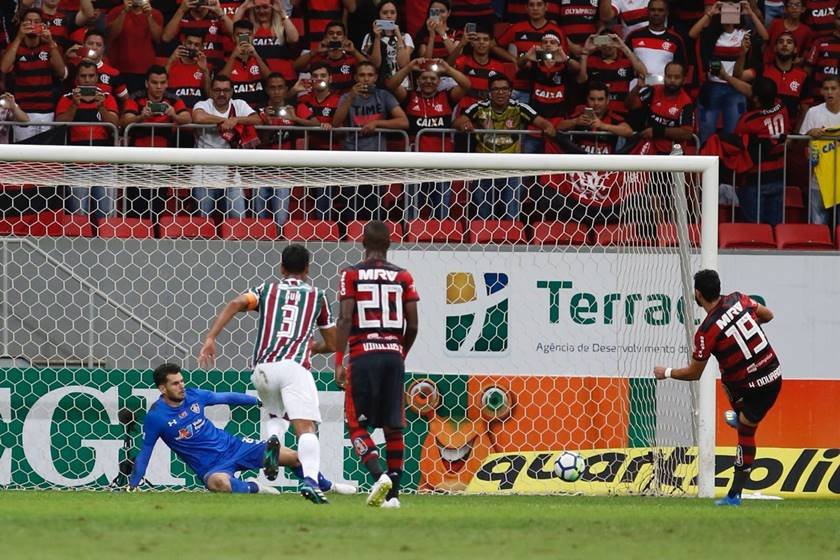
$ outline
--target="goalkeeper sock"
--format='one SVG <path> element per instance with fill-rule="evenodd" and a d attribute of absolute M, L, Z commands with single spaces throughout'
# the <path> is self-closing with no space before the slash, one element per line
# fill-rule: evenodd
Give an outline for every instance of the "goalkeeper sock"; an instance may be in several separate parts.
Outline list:
<path fill-rule="evenodd" d="M 258 485 L 254 482 L 247 482 L 243 481 L 236 477 L 229 476 L 231 488 L 232 493 L 239 493 L 254 494 L 258 493 L 259 489 Z"/>
<path fill-rule="evenodd" d="M 317 480 L 320 467 L 320 448 L 317 436 L 313 433 L 305 433 L 299 436 L 298 443 L 298 455 L 301 465 L 304 477 L 310 478 L 312 481 Z"/>

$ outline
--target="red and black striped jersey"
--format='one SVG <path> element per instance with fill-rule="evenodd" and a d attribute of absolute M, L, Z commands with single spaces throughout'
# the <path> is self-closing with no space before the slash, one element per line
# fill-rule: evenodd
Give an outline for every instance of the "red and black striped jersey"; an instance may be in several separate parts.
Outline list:
<path fill-rule="evenodd" d="M 203 89 L 205 81 L 205 74 L 199 67 L 197 63 L 183 63 L 180 59 L 176 58 L 169 67 L 167 93 L 181 99 L 187 108 L 192 109 L 195 104 L 207 97 Z"/>
<path fill-rule="evenodd" d="M 534 64 L 531 68 L 529 77 L 531 85 L 529 105 L 541 116 L 545 118 L 552 118 L 565 116 L 567 112 L 567 100 L 566 91 L 568 78 L 566 62 L 549 66 L 544 63 Z"/>
<path fill-rule="evenodd" d="M 610 102 L 609 109 L 620 114 L 626 114 L 627 110 L 624 101 L 630 90 L 630 83 L 636 77 L 631 61 L 620 53 L 616 60 L 608 61 L 600 57 L 596 51 L 588 56 L 587 63 L 587 74 L 590 82 L 597 81 L 605 83 L 609 89 L 608 95 Z"/>
<path fill-rule="evenodd" d="M 651 86 L 652 92 L 648 114 L 648 126 L 677 127 L 685 127 L 694 130 L 695 126 L 694 112 L 695 108 L 692 98 L 682 89 L 675 95 L 668 95 L 664 85 Z M 658 153 L 670 154 L 673 144 L 671 140 L 658 138 L 653 141 L 653 145 Z"/>
<path fill-rule="evenodd" d="M 254 109 L 264 106 L 266 101 L 266 96 L 263 84 L 263 77 L 258 63 L 256 57 L 250 57 L 245 63 L 240 59 L 236 58 L 230 71 L 229 75 L 233 90 L 233 97 L 244 100 Z"/>
<path fill-rule="evenodd" d="M 775 62 L 763 68 L 762 75 L 776 83 L 778 95 L 787 109 L 788 115 L 792 121 L 796 121 L 799 115 L 800 109 L 800 105 L 807 97 L 805 93 L 805 86 L 808 76 L 805 70 L 797 66 L 792 66 L 790 70 L 786 71 L 779 69 Z"/>
<path fill-rule="evenodd" d="M 339 94 L 344 93 L 350 89 L 354 82 L 354 74 L 357 61 L 353 55 L 346 53 L 339 59 L 333 59 L 324 54 L 319 53 L 310 58 L 309 68 L 313 68 L 317 64 L 323 64 L 328 67 L 331 78 L 331 89 Z"/>
<path fill-rule="evenodd" d="M 120 72 L 116 68 L 101 60 L 97 65 L 97 72 L 99 80 L 97 87 L 104 92 L 110 93 L 116 97 L 125 98 L 128 94 L 126 86 L 120 77 Z M 67 80 L 74 85 L 76 75 L 78 71 L 78 65 L 82 58 L 77 56 L 72 59 L 67 61 L 68 67 L 73 67 Z"/>
<path fill-rule="evenodd" d="M 805 10 L 802 18 L 804 22 L 811 30 L 815 39 L 832 35 L 835 29 L 834 16 L 837 0 L 809 0 L 805 5 Z"/>
<path fill-rule="evenodd" d="M 489 80 L 496 76 L 505 74 L 505 65 L 500 61 L 489 57 L 487 64 L 483 64 L 479 62 L 471 55 L 460 55 L 456 61 L 455 67 L 469 78 L 471 86 L 470 89 L 460 102 L 459 107 L 466 108 L 476 102 L 487 98 L 489 90 Z"/>
<path fill-rule="evenodd" d="M 451 128 L 453 110 L 447 92 L 438 90 L 432 97 L 427 97 L 416 91 L 411 91 L 404 105 L 406 114 L 409 120 L 409 134 L 413 140 L 416 136 L 417 132 L 422 129 L 446 129 Z M 453 147 L 450 133 L 441 134 L 427 133 L 422 135 L 419 140 L 418 150 L 425 152 L 451 152 Z"/>
<path fill-rule="evenodd" d="M 111 127 L 93 125 L 89 126 L 74 126 L 68 127 L 68 145 L 113 145 L 112 131 Z M 97 105 L 95 101 L 82 99 L 77 107 L 73 118 L 73 122 L 96 122 L 102 120 Z M 55 108 L 56 117 L 71 108 L 73 100 L 72 92 L 61 97 Z M 103 104 L 104 108 L 117 114 L 118 107 L 114 97 L 106 92 Z"/>
<path fill-rule="evenodd" d="M 813 86 L 813 93 L 816 98 L 821 99 L 820 89 L 823 81 L 829 75 L 837 76 L 840 69 L 840 36 L 831 34 L 815 41 L 807 59 L 807 64 L 812 67 L 811 82 Z"/>
<path fill-rule="evenodd" d="M 508 23 L 517 23 L 529 20 L 528 5 L 528 0 L 508 0 L 503 20 Z M 547 0 L 546 13 L 545 17 L 550 20 L 559 21 L 561 10 L 561 0 Z"/>
<path fill-rule="evenodd" d="M 588 36 L 597 32 L 600 22 L 598 4 L 588 0 L 561 0 L 560 5 L 560 16 L 557 20 L 567 39 L 582 47 Z"/>
<path fill-rule="evenodd" d="M 75 13 L 70 13 L 62 10 L 58 10 L 53 14 L 48 14 L 42 8 L 40 12 L 43 23 L 47 26 L 53 39 L 60 45 L 63 50 L 70 46 L 69 29 L 71 25 L 74 25 Z"/>
<path fill-rule="evenodd" d="M 136 127 L 131 135 L 132 145 L 146 147 L 176 147 L 176 135 L 173 128 L 168 127 L 154 128 Z M 150 101 L 145 90 L 132 95 L 126 102 L 123 110 L 124 114 L 130 114 L 139 115 Z M 172 107 L 176 114 L 184 112 L 189 110 L 182 100 L 166 91 L 160 101 Z M 149 123 L 169 123 L 174 122 L 172 118 L 166 115 L 153 115 L 142 122 Z"/>
<path fill-rule="evenodd" d="M 260 56 L 266 63 L 272 72 L 277 72 L 281 74 L 287 82 L 293 83 L 297 78 L 297 73 L 293 67 L 294 60 L 297 56 L 299 50 L 296 45 L 285 42 L 281 44 L 270 28 L 259 27 L 255 32 L 252 43 L 255 49 Z"/>
<path fill-rule="evenodd" d="M 305 33 L 305 44 L 309 44 L 309 49 L 314 50 L 318 49 L 323 38 L 328 22 L 335 20 L 342 20 L 343 12 L 344 8 L 341 0 L 306 0 L 308 1 L 300 3 L 304 10 L 304 20 L 306 28 Z"/>
<path fill-rule="evenodd" d="M 540 47 L 543 36 L 547 34 L 553 34 L 557 36 L 564 51 L 568 53 L 568 45 L 561 27 L 551 21 L 539 28 L 534 27 L 529 20 L 511 25 L 497 40 L 500 47 L 507 49 L 512 43 L 519 55 L 525 54 L 532 46 Z M 529 72 L 520 68 L 515 77 L 507 76 L 514 79 L 513 88 L 527 92 L 530 88 L 529 83 Z"/>
<path fill-rule="evenodd" d="M 749 136 L 749 151 L 753 161 L 753 168 L 742 176 L 743 180 L 755 184 L 753 180 L 760 173 L 762 182 L 779 181 L 783 179 L 783 174 L 785 146 L 784 141 L 773 137 L 792 133 L 791 124 L 786 109 L 780 101 L 771 108 L 750 111 L 741 115 L 735 129 L 735 133 Z"/>
<path fill-rule="evenodd" d="M 183 43 L 183 34 L 187 32 L 194 32 L 199 33 L 204 36 L 204 42 L 203 49 L 204 53 L 207 58 L 209 68 L 218 71 L 224 66 L 225 41 L 229 40 L 225 32 L 222 22 L 218 18 L 210 17 L 213 14 L 207 14 L 208 17 L 196 18 L 188 11 L 180 21 L 178 29 L 178 38 Z"/>
<path fill-rule="evenodd" d="M 607 137 L 603 136 L 573 136 L 572 141 L 590 154 L 614 154 L 620 137 L 613 135 Z M 617 125 L 626 121 L 621 115 L 608 109 L 607 113 L 600 119 L 603 123 L 611 125 Z M 586 105 L 579 105 L 569 118 L 576 118 L 582 115 L 586 109 Z M 590 131 L 589 127 L 578 126 L 573 130 L 582 131 Z"/>
<path fill-rule="evenodd" d="M 332 124 L 333 117 L 340 102 L 341 94 L 334 92 L 330 92 L 330 94 L 320 102 L 314 93 L 308 93 L 298 98 L 298 104 L 296 109 L 296 113 L 300 118 L 309 119 L 315 118 L 321 123 L 325 123 Z M 319 129 L 315 129 L 304 137 L 309 140 L 307 145 L 308 149 L 318 149 L 323 150 L 340 149 L 340 144 L 339 135 L 333 134 L 333 144 L 331 148 L 330 143 L 330 134 L 326 133 L 318 132 Z"/>
<path fill-rule="evenodd" d="M 451 0 L 450 7 L 451 12 L 450 17 L 469 22 L 471 17 L 480 17 L 493 16 L 495 11 L 491 0 Z"/>
<path fill-rule="evenodd" d="M 626 44 L 644 64 L 649 74 L 658 75 L 664 75 L 665 66 L 671 62 L 679 62 L 685 66 L 687 62 L 687 55 L 683 40 L 673 29 L 669 28 L 662 31 L 653 31 L 646 25 L 631 32 L 626 38 Z"/>
<path fill-rule="evenodd" d="M 779 367 L 779 361 L 774 351 L 757 320 L 756 313 L 759 304 L 747 295 L 736 292 L 727 295 L 723 295 L 701 324 L 695 334 L 693 358 L 698 361 L 707 361 L 713 354 L 719 363 L 723 384 L 734 389 L 754 388 L 754 381 L 772 372 Z"/>
<path fill-rule="evenodd" d="M 15 95 L 16 102 L 24 112 L 45 113 L 53 112 L 55 107 L 54 86 L 54 74 L 50 61 L 50 48 L 48 44 L 42 43 L 34 47 L 28 47 L 22 42 L 16 51 L 14 67 L 11 73 L 14 77 Z"/>
<path fill-rule="evenodd" d="M 405 323 L 404 309 L 407 303 L 419 301 L 419 297 L 411 274 L 406 270 L 386 261 L 371 259 L 341 271 L 339 282 L 339 298 L 342 302 L 347 299 L 355 300 L 352 317 L 352 325 L 349 341 L 350 357 L 377 352 L 394 352 L 402 354 Z"/>
<path fill-rule="evenodd" d="M 444 41 L 440 35 L 435 34 L 433 46 L 433 50 L 431 54 L 427 52 L 423 55 L 427 58 L 434 58 L 447 59 L 449 54 Z M 425 26 L 418 32 L 418 36 L 414 39 L 417 50 L 423 45 L 427 45 L 429 38 L 429 33 Z M 463 35 L 461 30 L 447 29 L 447 35 L 452 41 L 457 42 L 462 40 Z"/>

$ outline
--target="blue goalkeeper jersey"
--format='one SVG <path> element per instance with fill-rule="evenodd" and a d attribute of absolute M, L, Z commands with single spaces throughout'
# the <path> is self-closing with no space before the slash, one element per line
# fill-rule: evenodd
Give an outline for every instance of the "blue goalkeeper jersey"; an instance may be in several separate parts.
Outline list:
<path fill-rule="evenodd" d="M 143 424 L 143 446 L 135 461 L 135 467 L 129 486 L 136 487 L 145 474 L 153 449 L 158 438 L 162 439 L 166 445 L 198 475 L 203 476 L 224 459 L 227 453 L 240 445 L 241 441 L 224 430 L 217 428 L 205 415 L 205 407 L 219 404 L 236 405 L 257 405 L 259 402 L 257 398 L 241 393 L 218 393 L 189 387 L 185 392 L 185 399 L 179 406 L 174 408 L 165 403 L 161 397 L 151 407 L 145 417 Z"/>

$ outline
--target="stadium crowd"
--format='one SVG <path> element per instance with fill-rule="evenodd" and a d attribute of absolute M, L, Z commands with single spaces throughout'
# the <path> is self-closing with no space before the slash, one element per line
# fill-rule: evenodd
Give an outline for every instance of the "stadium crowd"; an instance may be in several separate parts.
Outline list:
<path fill-rule="evenodd" d="M 0 27 L 2 90 L 0 119 L 29 126 L 0 125 L 0 142 L 56 142 L 50 121 L 111 124 L 61 128 L 61 142 L 71 144 L 283 149 L 407 150 L 484 152 L 670 154 L 678 142 L 685 153 L 720 154 L 724 180 L 735 185 L 741 220 L 775 225 L 782 222 L 787 185 L 797 185 L 810 203 L 808 222 L 836 224 L 836 216 L 822 204 L 819 175 L 810 171 L 807 142 L 790 142 L 787 135 L 829 136 L 840 123 L 840 11 L 835 0 L 744 0 L 729 2 L 698 0 L 438 0 L 415 2 L 357 0 L 2 0 Z M 289 189 L 195 189 L 194 210 L 204 216 L 223 211 L 228 216 L 276 216 L 280 224 L 289 216 Z M 471 213 L 478 218 L 518 219 L 535 190 L 546 193 L 538 177 L 517 182 L 484 180 L 470 186 Z M 69 196 L 68 212 L 158 214 L 166 203 L 155 190 L 128 189 L 118 209 L 108 184 Z M 380 206 L 362 188 L 340 209 L 333 188 L 315 190 L 311 208 L 318 218 L 366 217 Z M 410 185 L 424 201 L 404 210 L 410 219 L 426 207 L 433 217 L 446 218 L 453 194 L 448 183 Z M 586 215 L 587 193 L 559 191 L 561 202 L 545 201 L 562 219 Z M 486 129 L 514 131 L 503 134 L 480 133 Z M 172 125 L 208 125 L 177 130 Z"/>

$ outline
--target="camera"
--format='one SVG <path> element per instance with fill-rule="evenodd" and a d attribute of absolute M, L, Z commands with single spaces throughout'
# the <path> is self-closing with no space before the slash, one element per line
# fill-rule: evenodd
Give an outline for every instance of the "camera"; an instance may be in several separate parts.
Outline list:
<path fill-rule="evenodd" d="M 651 86 L 664 84 L 664 76 L 659 75 L 647 74 L 644 82 L 646 86 Z"/>
<path fill-rule="evenodd" d="M 132 5 L 135 7 L 141 7 L 145 5 L 146 4 L 146 0 L 132 0 Z"/>
<path fill-rule="evenodd" d="M 93 49 L 88 49 L 86 55 L 88 58 L 92 58 L 96 56 L 96 51 Z"/>
<path fill-rule="evenodd" d="M 430 9 L 429 10 L 429 19 L 433 21 L 434 22 L 439 22 L 440 20 L 440 16 L 442 12 L 442 10 L 438 8 L 432 8 Z"/>
<path fill-rule="evenodd" d="M 544 61 L 551 61 L 554 59 L 554 55 L 552 53 L 541 50 L 537 50 L 535 53 L 537 61 L 541 62 Z"/>
<path fill-rule="evenodd" d="M 237 40 L 239 44 L 245 43 L 249 44 L 251 43 L 251 39 L 250 34 L 245 33 L 241 33 L 237 35 Z"/>
<path fill-rule="evenodd" d="M 96 86 L 81 86 L 77 89 L 79 89 L 79 95 L 83 97 L 92 97 L 96 95 L 99 91 Z"/>
<path fill-rule="evenodd" d="M 612 45 L 612 38 L 607 35 L 596 35 L 593 39 L 594 46 L 599 47 L 608 46 Z"/>
<path fill-rule="evenodd" d="M 396 22 L 389 20 L 377 19 L 375 23 L 379 27 L 384 31 L 394 31 L 396 27 Z"/>
<path fill-rule="evenodd" d="M 722 69 L 722 62 L 719 60 L 714 60 L 710 62 L 709 70 L 711 75 L 715 76 L 719 76 Z"/>
<path fill-rule="evenodd" d="M 739 3 L 729 2 L 722 2 L 720 10 L 720 18 L 721 24 L 739 24 L 741 17 L 741 7 Z"/>
<path fill-rule="evenodd" d="M 343 47 L 343 43 L 340 41 L 329 41 L 327 44 L 327 48 L 330 49 L 340 49 Z"/>
<path fill-rule="evenodd" d="M 197 58 L 198 54 L 198 50 L 197 49 L 185 47 L 186 55 L 189 58 L 193 59 Z"/>
<path fill-rule="evenodd" d="M 157 115 L 161 115 L 165 113 L 167 109 L 167 104 L 162 102 L 151 102 L 151 100 L 148 104 L 149 109 L 151 113 Z"/>
<path fill-rule="evenodd" d="M 475 23 L 467 23 L 465 26 L 465 34 L 469 34 L 476 33 L 477 29 L 477 24 Z"/>

